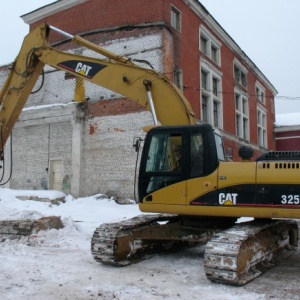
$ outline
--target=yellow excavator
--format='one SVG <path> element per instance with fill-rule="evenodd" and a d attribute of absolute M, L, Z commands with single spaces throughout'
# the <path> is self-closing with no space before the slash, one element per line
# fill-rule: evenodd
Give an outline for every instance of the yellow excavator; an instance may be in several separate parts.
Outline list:
<path fill-rule="evenodd" d="M 138 194 L 140 210 L 145 213 L 131 219 L 116 223 L 103 224 L 96 228 L 91 241 L 91 251 L 96 261 L 111 265 L 124 266 L 140 260 L 157 251 L 166 251 L 183 246 L 206 243 L 204 262 L 207 277 L 211 280 L 231 284 L 242 285 L 258 276 L 294 250 L 298 243 L 298 225 L 294 219 L 300 218 L 300 154 L 296 152 L 268 152 L 251 163 L 252 150 L 246 147 L 239 149 L 243 162 L 226 162 L 221 136 L 210 125 L 201 123 L 196 118 L 189 103 L 178 88 L 163 75 L 151 69 L 141 67 L 132 60 L 112 53 L 78 36 L 74 36 L 54 27 L 42 24 L 27 35 L 0 94 L 0 155 L 3 155 L 4 146 L 45 64 L 69 73 L 78 78 L 89 81 L 132 99 L 153 113 L 154 124 L 148 127 L 143 147 L 138 176 Z M 79 45 L 89 48 L 105 57 L 104 60 L 72 54 L 52 48 L 47 40 L 51 30 L 58 32 Z M 239 217 L 251 217 L 252 221 L 237 223 Z M 139 141 L 135 145 L 139 150 Z"/>

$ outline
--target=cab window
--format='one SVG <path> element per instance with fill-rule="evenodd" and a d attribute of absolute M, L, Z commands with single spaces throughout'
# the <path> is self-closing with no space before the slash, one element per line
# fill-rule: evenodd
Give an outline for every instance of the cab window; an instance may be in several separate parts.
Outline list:
<path fill-rule="evenodd" d="M 179 181 L 182 179 L 183 166 L 182 147 L 182 134 L 177 134 L 163 133 L 153 136 L 152 138 L 147 158 L 146 169 L 145 167 L 146 173 L 145 174 L 148 179 L 147 182 L 146 192 L 149 193 L 166 186 L 170 185 Z"/>

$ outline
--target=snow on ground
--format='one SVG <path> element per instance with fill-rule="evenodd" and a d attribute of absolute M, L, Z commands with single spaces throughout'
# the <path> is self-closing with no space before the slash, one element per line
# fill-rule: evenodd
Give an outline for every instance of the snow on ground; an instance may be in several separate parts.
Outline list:
<path fill-rule="evenodd" d="M 94 229 L 102 223 L 120 221 L 140 214 L 137 204 L 119 205 L 113 199 L 109 199 L 102 195 L 75 199 L 70 195 L 66 197 L 66 202 L 57 206 L 49 203 L 29 200 L 18 200 L 16 196 L 32 196 L 53 199 L 63 197 L 63 193 L 52 191 L 19 191 L 0 188 L 0 220 L 5 220 L 23 218 L 37 218 L 54 215 L 61 216 L 65 227 L 59 230 L 41 231 L 35 235 L 17 240 L 10 240 L 0 241 L 0 299 L 5 300 L 29 299 L 34 300 L 70 299 L 74 300 L 113 299 L 127 300 L 142 299 L 148 300 L 169 299 L 247 300 L 276 299 L 300 299 L 300 290 L 298 283 L 300 260 L 300 255 L 299 251 L 294 254 L 288 260 L 244 287 L 236 287 L 213 283 L 206 279 L 203 266 L 204 246 L 191 248 L 175 253 L 157 256 L 139 263 L 121 268 L 106 266 L 94 261 L 90 251 L 90 242 Z"/>

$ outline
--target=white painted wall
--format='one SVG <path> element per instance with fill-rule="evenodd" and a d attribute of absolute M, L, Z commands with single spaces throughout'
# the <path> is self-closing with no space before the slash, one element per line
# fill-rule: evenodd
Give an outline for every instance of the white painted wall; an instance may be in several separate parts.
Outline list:
<path fill-rule="evenodd" d="M 13 131 L 13 173 L 10 183 L 10 188 L 21 189 L 46 189 L 49 185 L 49 161 L 55 159 L 62 159 L 63 165 L 62 169 L 63 175 L 62 190 L 75 196 L 85 196 L 100 193 L 104 193 L 121 198 L 133 198 L 133 188 L 136 154 L 132 146 L 134 137 L 143 136 L 142 127 L 153 123 L 150 113 L 142 112 L 113 116 L 89 118 L 79 122 L 75 121 L 76 107 L 72 102 L 74 94 L 75 79 L 65 80 L 64 72 L 55 70 L 47 65 L 44 85 L 39 93 L 31 95 Z M 106 43 L 104 47 L 123 56 L 148 60 L 156 70 L 161 71 L 162 61 L 162 39 L 160 33 L 147 36 L 142 36 L 116 40 Z M 86 96 L 93 101 L 116 98 L 119 96 L 112 92 L 95 85 L 85 82 Z M 83 50 L 83 55 L 97 57 L 98 55 L 89 50 Z M 0 71 L 0 85 L 5 79 L 7 72 Z M 98 128 L 91 136 L 89 129 L 91 123 Z M 36 84 L 37 89 L 41 83 L 41 79 Z"/>

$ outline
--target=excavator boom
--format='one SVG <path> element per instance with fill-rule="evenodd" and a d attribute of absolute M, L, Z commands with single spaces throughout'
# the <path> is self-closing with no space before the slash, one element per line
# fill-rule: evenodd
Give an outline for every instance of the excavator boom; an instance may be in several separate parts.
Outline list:
<path fill-rule="evenodd" d="M 46 24 L 43 24 L 36 28 L 25 37 L 22 47 L 13 65 L 9 75 L 1 91 L 0 98 L 0 124 L 1 128 L 0 155 L 3 151 L 3 148 L 19 116 L 43 69 L 44 65 L 49 65 L 57 69 L 62 70 L 75 76 L 91 82 L 134 100 L 142 106 L 151 111 L 154 117 L 155 121 L 166 125 L 187 124 L 195 124 L 197 121 L 190 105 L 181 92 L 170 80 L 163 75 L 151 69 L 144 68 L 135 64 L 128 58 L 119 56 L 100 47 L 78 36 L 73 36 Z M 60 51 L 53 48 L 49 45 L 48 38 L 51 29 L 68 36 L 74 42 L 80 45 L 88 48 L 104 56 L 104 58 L 93 58 Z"/>

